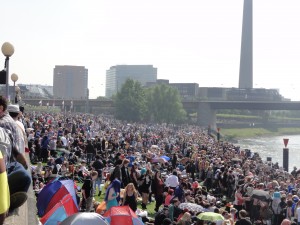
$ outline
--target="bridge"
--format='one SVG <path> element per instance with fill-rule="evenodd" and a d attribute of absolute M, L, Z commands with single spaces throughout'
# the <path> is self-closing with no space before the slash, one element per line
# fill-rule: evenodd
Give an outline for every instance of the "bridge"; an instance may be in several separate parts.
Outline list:
<path fill-rule="evenodd" d="M 216 114 L 217 110 L 224 109 L 237 109 L 244 110 L 242 109 L 255 110 L 300 110 L 300 101 L 217 101 L 208 100 L 204 101 L 183 101 L 183 106 L 186 111 L 190 113 L 197 112 L 197 120 L 200 126 L 204 126 L 211 125 L 211 127 L 216 128 Z M 77 112 L 100 113 L 112 113 L 114 109 L 113 100 L 86 99 L 74 100 L 68 99 L 64 100 L 60 99 L 48 99 L 46 100 L 42 100 L 42 105 L 56 106 L 61 108 L 64 107 L 64 110 L 69 111 Z M 40 105 L 40 99 L 24 99 L 24 103 L 37 106 Z M 73 108 L 71 107 L 73 104 Z"/>
<path fill-rule="evenodd" d="M 22 101 L 26 104 L 32 105 L 35 106 L 47 106 L 52 107 L 54 106 L 66 111 L 80 112 L 95 113 L 112 112 L 114 108 L 112 100 L 96 99 L 43 99 L 34 99 L 31 98 L 27 99 L 23 99 Z"/>
<path fill-rule="evenodd" d="M 193 109 L 192 108 L 193 103 L 197 108 L 197 120 L 200 126 L 206 126 L 211 125 L 212 128 L 216 128 L 216 111 L 222 109 L 235 109 L 246 110 L 244 109 L 251 110 L 300 110 L 300 101 L 200 101 L 195 103 L 191 102 L 183 102 L 185 110 Z"/>

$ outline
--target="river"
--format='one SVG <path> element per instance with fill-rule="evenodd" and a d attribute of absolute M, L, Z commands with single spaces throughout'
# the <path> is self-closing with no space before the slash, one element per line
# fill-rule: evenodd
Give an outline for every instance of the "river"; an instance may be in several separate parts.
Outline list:
<path fill-rule="evenodd" d="M 267 157 L 271 157 L 273 163 L 278 162 L 281 167 L 283 164 L 283 150 L 284 146 L 283 141 L 284 138 L 288 138 L 289 140 L 287 147 L 289 150 L 289 171 L 290 173 L 295 165 L 299 170 L 300 166 L 300 135 L 285 135 L 287 136 L 260 137 L 245 139 L 238 140 L 238 144 L 235 144 L 241 147 L 241 149 L 249 149 L 253 152 L 257 152 L 265 162 L 267 159 Z"/>

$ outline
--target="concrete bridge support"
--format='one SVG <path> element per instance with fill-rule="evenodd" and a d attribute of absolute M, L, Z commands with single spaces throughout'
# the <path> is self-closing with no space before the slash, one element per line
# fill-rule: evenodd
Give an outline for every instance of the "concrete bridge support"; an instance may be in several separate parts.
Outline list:
<path fill-rule="evenodd" d="M 200 126 L 202 126 L 206 127 L 210 125 L 212 129 L 216 130 L 216 110 L 212 109 L 210 103 L 200 102 L 199 101 L 197 117 L 197 122 L 198 122 Z"/>

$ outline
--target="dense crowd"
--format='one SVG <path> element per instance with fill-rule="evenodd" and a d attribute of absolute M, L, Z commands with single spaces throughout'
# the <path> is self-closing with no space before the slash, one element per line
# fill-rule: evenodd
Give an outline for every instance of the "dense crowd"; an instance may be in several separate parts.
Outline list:
<path fill-rule="evenodd" d="M 84 114 L 59 113 L 55 114 L 32 112 L 23 114 L 12 107 L 7 107 L 9 112 L 13 108 L 16 115 L 15 120 L 10 120 L 22 124 L 25 131 L 18 134 L 23 137 L 24 143 L 20 145 L 23 151 L 19 150 L 22 156 L 26 150 L 29 154 L 32 165 L 32 178 L 33 186 L 37 196 L 50 179 L 57 176 L 70 178 L 83 185 L 78 190 L 78 203 L 80 210 L 88 212 L 95 211 L 102 213 L 114 206 L 127 205 L 142 218 L 145 223 L 158 225 L 163 224 L 174 224 L 187 225 L 208 223 L 201 219 L 201 215 L 210 212 L 222 215 L 222 219 L 210 220 L 210 224 L 239 224 L 259 224 L 274 225 L 295 223 L 300 220 L 300 184 L 299 173 L 296 168 L 290 173 L 286 172 L 278 164 L 263 160 L 258 154 L 251 151 L 242 149 L 228 142 L 218 141 L 203 128 L 193 125 L 150 124 L 119 122 L 112 117 Z M 26 171 L 26 163 L 22 165 L 22 157 L 12 154 L 13 162 L 20 161 L 21 173 L 18 178 L 22 177 L 27 182 L 25 187 L 18 187 L 14 191 L 10 180 L 9 184 L 11 202 L 16 202 L 14 208 L 19 207 L 26 199 L 25 195 L 28 189 L 28 177 Z M 152 218 L 147 215 L 147 206 L 155 200 L 155 214 Z M 104 202 L 99 205 L 94 201 L 94 197 L 104 194 Z M 8 177 L 15 172 L 7 171 Z M 3 113 L 8 116 L 4 106 Z"/>

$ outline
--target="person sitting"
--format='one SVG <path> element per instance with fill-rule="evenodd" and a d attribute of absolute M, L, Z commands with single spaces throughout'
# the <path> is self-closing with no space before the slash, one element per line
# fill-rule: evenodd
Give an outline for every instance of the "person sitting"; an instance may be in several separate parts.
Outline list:
<path fill-rule="evenodd" d="M 129 205 L 130 208 L 135 212 L 137 209 L 137 201 L 138 193 L 136 189 L 135 188 L 133 183 L 129 183 L 125 188 L 123 199 L 123 201 L 122 205 Z"/>
<path fill-rule="evenodd" d="M 154 221 L 154 225 L 161 225 L 163 223 L 164 219 L 168 218 L 169 219 L 168 217 L 169 213 L 169 209 L 168 207 L 164 207 L 163 210 L 159 211 L 155 216 Z"/>
<path fill-rule="evenodd" d="M 182 182 L 175 188 L 174 194 L 174 198 L 178 197 L 176 198 L 178 198 L 180 202 L 184 202 L 185 197 L 185 193 L 184 190 L 187 186 L 186 183 Z"/>
<path fill-rule="evenodd" d="M 191 214 L 189 212 L 185 212 L 182 217 L 181 217 L 177 223 L 177 225 L 191 225 L 192 223 L 191 218 Z"/>
<path fill-rule="evenodd" d="M 248 217 L 247 216 L 247 212 L 244 210 L 240 210 L 239 213 L 239 217 L 240 219 L 234 224 L 239 225 L 252 225 L 252 223 Z"/>
<path fill-rule="evenodd" d="M 169 206 L 170 204 L 170 202 L 173 196 L 174 190 L 173 189 L 169 189 L 165 198 L 164 206 Z"/>
<path fill-rule="evenodd" d="M 179 199 L 178 198 L 174 198 L 171 202 L 171 205 L 169 207 L 169 218 L 170 218 L 172 222 L 176 221 L 179 215 L 181 214 L 182 210 L 178 207 L 180 203 Z"/>
<path fill-rule="evenodd" d="M 7 108 L 7 101 L 4 97 L 0 96 L 0 118 L 1 136 L 1 140 L 8 140 L 9 146 L 2 154 L 5 159 L 5 163 L 7 168 L 8 176 L 8 182 L 10 193 L 10 210 L 13 210 L 19 207 L 25 203 L 27 199 L 27 192 L 30 186 L 32 180 L 30 175 L 27 170 L 28 166 L 27 162 L 25 158 L 25 145 L 21 144 L 22 140 L 22 135 L 19 129 L 17 124 L 8 113 Z M 19 115 L 19 107 L 15 105 L 10 106 L 10 113 L 14 112 L 17 115 Z"/>

